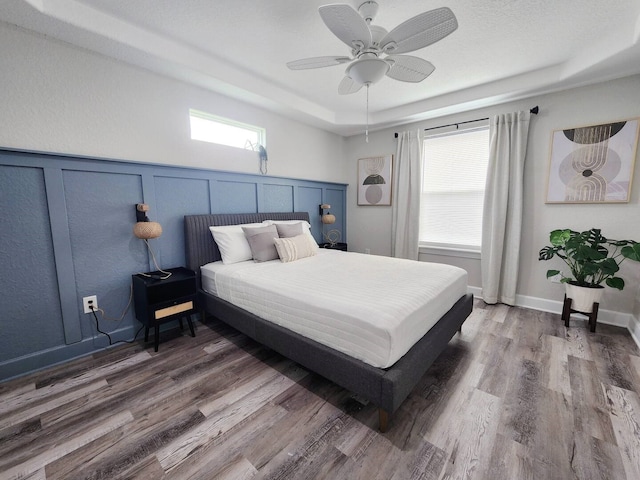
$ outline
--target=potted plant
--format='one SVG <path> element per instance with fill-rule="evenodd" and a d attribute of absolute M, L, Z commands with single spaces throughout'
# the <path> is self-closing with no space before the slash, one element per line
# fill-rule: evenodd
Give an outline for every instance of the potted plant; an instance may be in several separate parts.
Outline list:
<path fill-rule="evenodd" d="M 591 313 L 594 302 L 599 302 L 603 292 L 603 283 L 610 287 L 622 290 L 625 285 L 624 280 L 617 275 L 621 263 L 626 259 L 640 262 L 640 244 L 632 240 L 614 240 L 605 238 L 599 229 L 592 228 L 586 231 L 578 232 L 568 229 L 553 230 L 550 234 L 551 245 L 541 249 L 539 253 L 539 260 L 549 260 L 557 256 L 569 267 L 571 276 L 566 276 L 560 270 L 552 269 L 547 271 L 547 278 L 561 274 L 561 283 L 565 283 L 567 297 L 573 300 L 573 309 L 585 313 Z"/>

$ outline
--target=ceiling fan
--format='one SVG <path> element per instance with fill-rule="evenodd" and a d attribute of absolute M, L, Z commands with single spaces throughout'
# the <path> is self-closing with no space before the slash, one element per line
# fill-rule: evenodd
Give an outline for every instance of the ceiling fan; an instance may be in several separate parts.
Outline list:
<path fill-rule="evenodd" d="M 351 48 L 351 56 L 325 56 L 302 59 L 286 63 L 288 67 L 293 70 L 320 68 L 351 62 L 345 72 L 345 76 L 338 86 L 338 93 L 343 95 L 358 92 L 364 85 L 368 86 L 382 79 L 384 75 L 399 81 L 417 83 L 428 77 L 435 69 L 431 63 L 419 57 L 402 54 L 420 49 L 439 41 L 457 29 L 458 25 L 456 17 L 449 8 L 443 7 L 428 11 L 408 19 L 389 32 L 383 28 L 371 23 L 378 10 L 378 3 L 374 1 L 366 1 L 359 6 L 357 11 L 348 4 L 331 4 L 318 7 L 320 16 L 328 28 L 343 42 Z"/>

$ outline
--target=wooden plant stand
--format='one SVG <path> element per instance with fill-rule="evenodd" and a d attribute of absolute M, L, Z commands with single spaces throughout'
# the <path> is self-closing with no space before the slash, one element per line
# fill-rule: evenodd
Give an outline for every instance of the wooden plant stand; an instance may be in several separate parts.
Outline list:
<path fill-rule="evenodd" d="M 596 330 L 597 317 L 599 305 L 599 303 L 594 301 L 593 305 L 592 312 L 588 313 L 575 310 L 571 308 L 572 303 L 572 299 L 567 297 L 565 293 L 562 314 L 561 318 L 565 321 L 565 327 L 569 327 L 570 317 L 571 313 L 579 313 L 587 316 L 589 320 L 590 332 L 595 332 Z"/>

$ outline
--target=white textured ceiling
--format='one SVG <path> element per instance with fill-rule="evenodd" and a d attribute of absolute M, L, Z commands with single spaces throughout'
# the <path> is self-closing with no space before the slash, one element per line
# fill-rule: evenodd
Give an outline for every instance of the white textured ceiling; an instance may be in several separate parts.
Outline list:
<path fill-rule="evenodd" d="M 308 57 L 330 55 L 349 56 L 349 49 L 329 31 L 320 18 L 316 7 L 330 2 L 320 0 L 5 0 L 0 3 L 0 20 L 167 75 L 268 108 L 304 122 L 344 135 L 360 133 L 365 122 L 366 88 L 347 96 L 336 93 L 346 65 L 291 72 L 285 64 L 289 61 Z M 458 18 L 459 29 L 439 42 L 410 54 L 429 60 L 437 70 L 420 84 L 402 83 L 386 77 L 369 90 L 370 125 L 381 128 L 557 90 L 640 73 L 640 0 L 378 0 L 380 8 L 374 23 L 389 30 L 414 15 L 443 6 L 449 7 Z M 357 9 L 360 2 L 342 0 Z"/>

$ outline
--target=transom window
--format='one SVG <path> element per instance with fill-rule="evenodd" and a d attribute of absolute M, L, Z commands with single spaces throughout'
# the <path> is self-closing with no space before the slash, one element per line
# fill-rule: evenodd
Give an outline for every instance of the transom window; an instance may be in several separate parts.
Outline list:
<path fill-rule="evenodd" d="M 419 238 L 421 246 L 445 247 L 480 251 L 481 244 L 484 195 L 489 153 L 489 128 L 487 124 L 476 128 L 427 136 L 423 141 L 423 171 Z"/>
<path fill-rule="evenodd" d="M 239 148 L 255 150 L 257 145 L 265 146 L 266 140 L 266 130 L 263 128 L 247 124 L 211 114 L 191 109 L 190 110 L 191 139 Z"/>

